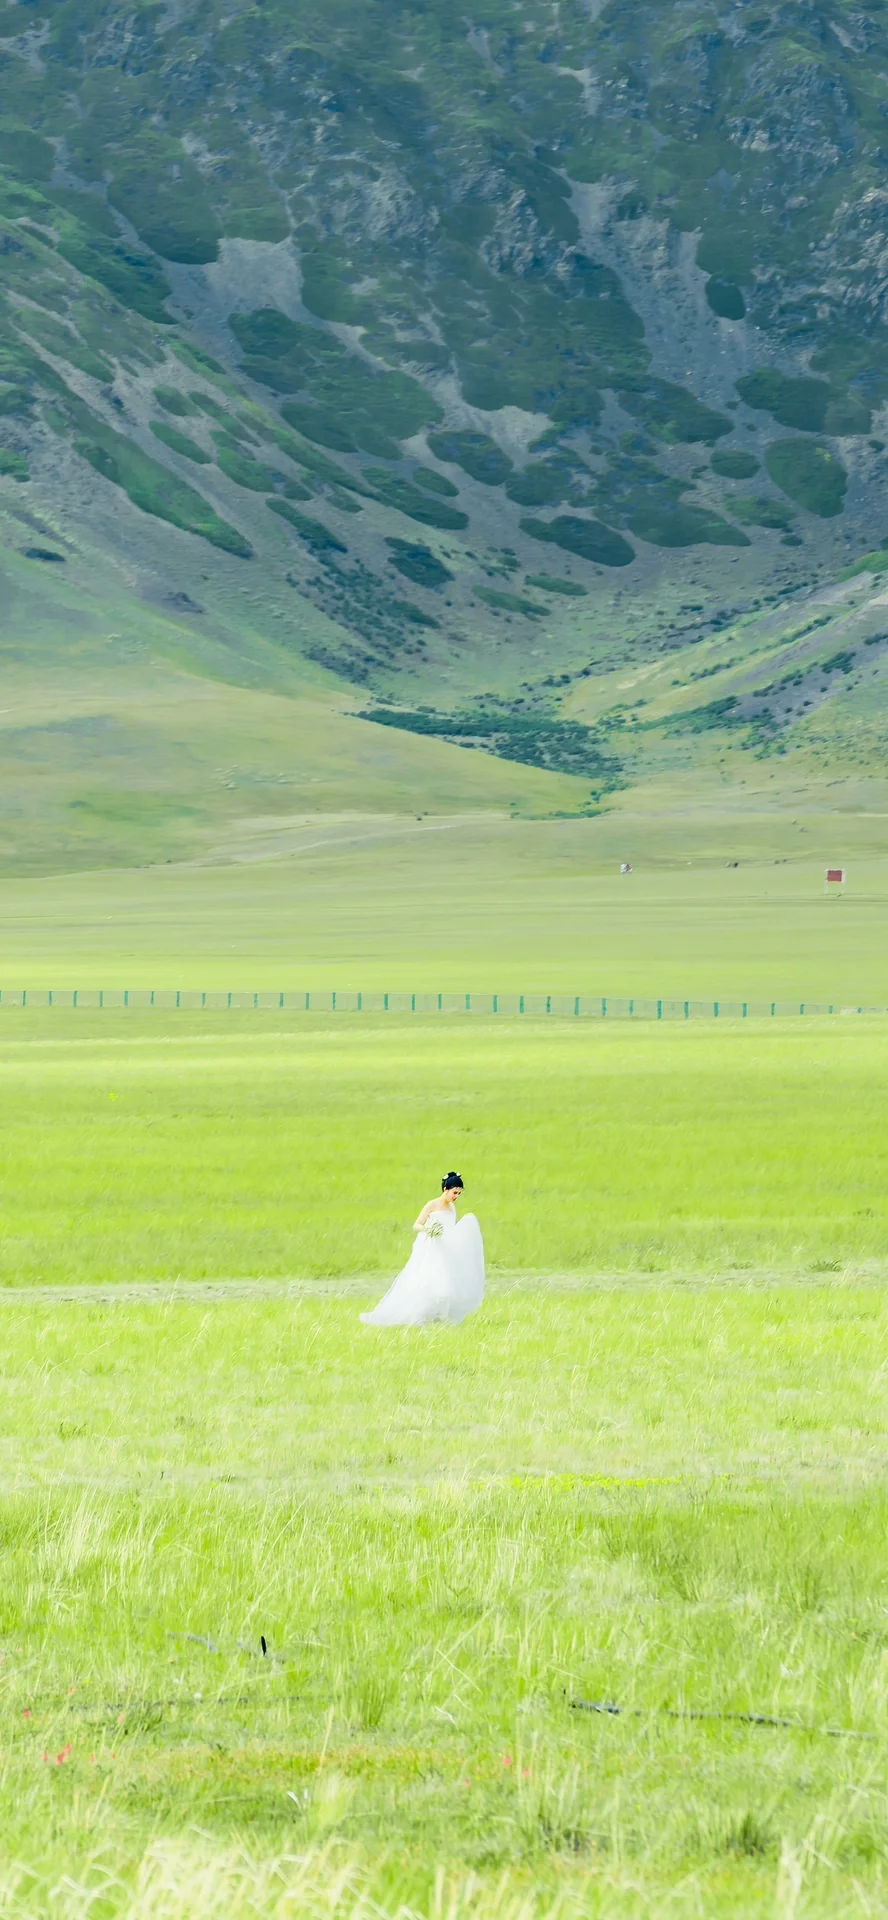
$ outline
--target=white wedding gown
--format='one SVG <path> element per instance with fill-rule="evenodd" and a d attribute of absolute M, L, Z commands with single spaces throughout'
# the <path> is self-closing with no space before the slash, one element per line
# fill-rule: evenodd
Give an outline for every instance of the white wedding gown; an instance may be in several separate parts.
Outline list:
<path fill-rule="evenodd" d="M 485 1274 L 483 1242 L 478 1220 L 471 1212 L 458 1221 L 453 1208 L 434 1211 L 429 1224 L 441 1225 L 440 1235 L 430 1235 L 426 1230 L 419 1230 L 408 1262 L 374 1311 L 360 1315 L 364 1323 L 378 1326 L 419 1325 L 436 1320 L 458 1324 L 479 1307 L 484 1296 Z"/>

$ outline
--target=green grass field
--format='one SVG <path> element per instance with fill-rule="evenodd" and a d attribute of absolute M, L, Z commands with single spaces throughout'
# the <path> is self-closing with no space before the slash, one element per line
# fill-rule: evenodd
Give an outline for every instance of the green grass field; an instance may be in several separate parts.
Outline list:
<path fill-rule="evenodd" d="M 572 1916 L 888 1913 L 884 1555 L 887 1018 L 665 1024 L 502 1018 L 0 1007 L 0 1467 L 0 1669 L 8 1717 L 0 1787 L 0 1913 L 42 1920 L 203 1920 L 303 1914 L 320 1920 L 572 1920 Z M 880 814 L 771 813 L 762 801 L 682 811 L 673 792 L 659 818 L 626 800 L 596 819 L 539 820 L 452 813 L 257 817 L 219 860 L 5 880 L 2 985 L 540 990 L 888 1004 L 888 879 Z M 485 1232 L 492 1284 L 482 1313 L 466 1328 L 380 1335 L 357 1319 L 405 1259 L 413 1215 L 447 1165 L 460 1166 Z M 824 898 L 823 864 L 849 864 L 845 897 Z M 627 1709 L 590 1714 L 579 1699 Z"/>
<path fill-rule="evenodd" d="M 34 1011 L 0 1011 L 0 1276 L 6 1285 L 159 1280 L 350 1277 L 398 1270 L 410 1240 L 406 1229 L 444 1167 L 458 1165 L 486 1232 L 490 1262 L 502 1274 L 551 1275 L 774 1268 L 793 1272 L 883 1260 L 888 1216 L 888 1143 L 885 1132 L 888 1020 L 755 1022 L 680 1028 L 472 1018 Z"/>
<path fill-rule="evenodd" d="M 786 816 L 710 806 L 684 812 L 674 804 L 658 818 L 626 805 L 596 819 L 522 820 L 481 816 L 354 815 L 267 823 L 223 862 L 191 863 L 4 880 L 0 987 L 346 988 L 439 991 L 529 991 L 888 1004 L 888 882 L 884 814 Z M 824 867 L 836 861 L 849 869 L 848 888 L 842 898 L 824 898 Z M 635 868 L 626 878 L 618 870 L 625 859 Z"/>
<path fill-rule="evenodd" d="M 888 561 L 879 510 L 888 361 L 853 318 L 880 273 L 873 249 L 832 321 L 827 309 L 872 218 L 880 1 L 731 21 L 653 6 L 487 7 L 479 25 L 439 4 L 95 9 L 0 6 L 0 1615 L 0 1920 L 888 1920 L 888 1127 Z M 835 1006 L 835 1017 L 669 1021 L 313 1012 L 40 1008 L 45 989 L 265 993 L 533 996 Z M 359 1320 L 406 1258 L 415 1211 L 455 1164 L 484 1227 L 490 1278 L 483 1310 L 462 1328 L 368 1329 Z M 650 223 L 670 216 L 672 268 L 651 276 Z M 814 270 L 824 294 L 798 331 L 799 298 Z M 849 869 L 843 897 L 825 897 L 824 868 Z M 786 192 L 805 143 L 806 193 Z"/>
<path fill-rule="evenodd" d="M 0 1783 L 0 1913 L 42 1917 L 309 1915 L 312 1920 L 547 1920 L 577 1915 L 868 1915 L 888 1912 L 886 1525 L 885 1091 L 888 1020 L 618 1028 L 490 1021 L 7 1010 L 0 1019 L 2 1267 L 0 1664 L 6 1727 Z M 492 1283 L 482 1312 L 462 1329 L 370 1331 L 357 1318 L 405 1256 L 414 1210 L 448 1164 L 460 1165 L 487 1237 Z"/>
<path fill-rule="evenodd" d="M 884 1298 L 880 1287 L 817 1284 L 497 1287 L 474 1325 L 379 1340 L 355 1318 L 369 1290 L 345 1286 L 268 1296 L 48 1301 L 3 1306 L 4 1912 L 34 1915 L 438 1915 L 861 1914 L 883 1913 L 886 1803 Z M 621 1717 L 584 1712 L 580 1700 L 622 1706 Z M 748 1713 L 792 1724 L 751 1724 Z"/>

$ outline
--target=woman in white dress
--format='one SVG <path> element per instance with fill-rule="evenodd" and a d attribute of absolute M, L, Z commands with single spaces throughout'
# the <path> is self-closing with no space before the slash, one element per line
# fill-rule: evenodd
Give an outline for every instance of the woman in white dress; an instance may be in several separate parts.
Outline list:
<path fill-rule="evenodd" d="M 425 1204 L 413 1226 L 416 1238 L 409 1260 L 375 1310 L 360 1316 L 364 1323 L 378 1326 L 421 1325 L 434 1320 L 459 1324 L 482 1304 L 485 1281 L 484 1248 L 479 1224 L 473 1213 L 457 1220 L 456 1201 L 463 1191 L 462 1177 L 452 1170 L 443 1178 L 441 1196 Z"/>

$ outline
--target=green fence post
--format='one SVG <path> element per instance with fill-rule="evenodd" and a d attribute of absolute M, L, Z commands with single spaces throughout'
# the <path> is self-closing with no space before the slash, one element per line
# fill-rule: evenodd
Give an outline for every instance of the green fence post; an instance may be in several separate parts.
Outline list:
<path fill-rule="evenodd" d="M 232 993 L 229 991 L 227 995 L 227 1006 L 230 1011 L 232 1004 Z"/>
<path fill-rule="evenodd" d="M 494 994 L 493 997 L 492 1009 L 494 1014 L 498 1013 L 498 995 Z"/>
<path fill-rule="evenodd" d="M 25 1007 L 27 1006 L 27 989 L 24 989 L 22 993 L 22 1006 Z"/>
<path fill-rule="evenodd" d="M 833 1015 L 835 1011 L 834 1005 L 830 1005 L 828 1009 L 829 1015 Z"/>
<path fill-rule="evenodd" d="M 335 989 L 332 993 L 332 1010 L 335 1011 L 337 1007 L 337 995 Z"/>
<path fill-rule="evenodd" d="M 771 1003 L 771 1017 L 776 1017 L 776 1003 Z"/>
<path fill-rule="evenodd" d="M 689 1012 L 689 1001 L 684 1001 L 684 1016 L 686 1020 L 689 1020 L 690 1015 Z"/>
<path fill-rule="evenodd" d="M 658 1020 L 662 1020 L 662 1011 L 663 1003 L 661 999 L 658 999 L 657 1004 L 657 1014 L 656 1016 Z"/>
<path fill-rule="evenodd" d="M 714 1018 L 719 1018 L 719 1003 L 714 1001 L 713 1006 L 713 1014 Z"/>
<path fill-rule="evenodd" d="M 748 1017 L 748 1003 L 742 1003 L 742 1017 L 744 1018 Z"/>
<path fill-rule="evenodd" d="M 440 1011 L 443 1010 L 443 996 L 440 992 L 437 997 L 438 1010 Z"/>
<path fill-rule="evenodd" d="M 548 995 L 546 1001 L 546 1013 L 551 1015 L 551 995 Z"/>
<path fill-rule="evenodd" d="M 384 1010 L 387 1011 L 389 1010 L 389 994 L 386 992 L 384 995 Z"/>
<path fill-rule="evenodd" d="M 78 1004 L 78 990 L 75 989 L 73 992 L 73 999 L 72 1003 L 74 1008 L 77 1008 Z"/>
<path fill-rule="evenodd" d="M 363 999 L 362 992 L 359 991 L 357 997 L 357 1011 L 363 1011 Z"/>
<path fill-rule="evenodd" d="M 176 993 L 176 1005 L 177 1011 L 181 1006 L 181 990 L 177 988 Z"/>
<path fill-rule="evenodd" d="M 311 996 L 310 991 L 307 991 L 305 995 L 305 1010 L 311 1010 Z"/>
<path fill-rule="evenodd" d="M 466 993 L 465 1000 L 465 1006 L 467 1011 L 471 1011 L 471 995 Z"/>
<path fill-rule="evenodd" d="M 416 1011 L 416 995 L 414 992 L 411 996 L 411 1011 L 414 1012 Z"/>
<path fill-rule="evenodd" d="M 580 1013 L 580 998 L 578 995 L 575 1000 L 574 1011 L 574 1016 L 578 1017 Z"/>
<path fill-rule="evenodd" d="M 50 988 L 48 995 L 48 1003 L 51 1008 L 53 1004 L 53 992 Z"/>
<path fill-rule="evenodd" d="M 525 1011 L 525 998 L 523 994 L 519 997 L 519 1013 L 523 1015 Z"/>
<path fill-rule="evenodd" d="M 150 992 L 150 1005 L 153 1007 L 155 1004 L 155 990 L 152 989 Z M 75 1003 L 76 1005 L 76 998 Z"/>
<path fill-rule="evenodd" d="M 607 1001 L 605 997 L 602 997 L 601 1004 L 601 1017 L 603 1018 L 607 1016 Z"/>
<path fill-rule="evenodd" d="M 124 990 L 124 1007 L 127 1008 L 129 1007 L 129 989 Z"/>
<path fill-rule="evenodd" d="M 628 1007 L 629 1015 L 634 1017 L 634 999 L 630 999 L 628 1003 Z"/>
<path fill-rule="evenodd" d="M 801 1003 L 800 1008 L 800 1015 L 805 1015 L 805 1003 Z"/>
<path fill-rule="evenodd" d="M 207 999 L 207 994 L 204 990 L 201 995 L 201 1007 L 206 1009 Z"/>

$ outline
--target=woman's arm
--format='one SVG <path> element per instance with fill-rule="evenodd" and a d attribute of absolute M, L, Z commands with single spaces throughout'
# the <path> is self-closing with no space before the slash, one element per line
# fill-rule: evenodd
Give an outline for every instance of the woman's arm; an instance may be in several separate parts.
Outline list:
<path fill-rule="evenodd" d="M 424 1206 L 413 1225 L 413 1231 L 416 1232 L 423 1230 L 426 1225 L 431 1214 L 435 1211 L 441 1210 L 438 1201 L 432 1200 Z"/>

